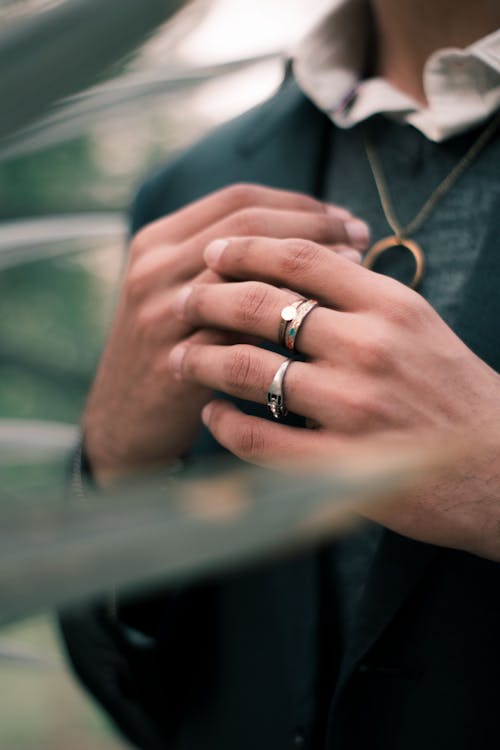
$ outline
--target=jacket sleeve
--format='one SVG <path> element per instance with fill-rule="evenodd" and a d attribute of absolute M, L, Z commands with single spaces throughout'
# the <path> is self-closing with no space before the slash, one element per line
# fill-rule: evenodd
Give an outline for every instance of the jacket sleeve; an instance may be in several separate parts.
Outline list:
<path fill-rule="evenodd" d="M 64 645 L 71 664 L 82 683 L 107 712 L 112 721 L 133 746 L 142 750 L 158 750 L 165 747 L 165 741 L 160 729 L 152 720 L 135 696 L 135 681 L 132 665 L 120 637 L 116 623 L 112 622 L 99 606 L 72 607 L 59 615 L 59 625 Z"/>
<path fill-rule="evenodd" d="M 185 717 L 202 698 L 211 680 L 217 596 L 217 587 L 208 581 L 176 593 L 161 590 L 156 594 L 143 595 L 142 600 L 122 604 L 117 617 L 111 616 L 103 605 L 89 605 L 69 608 L 60 614 L 59 623 L 63 642 L 73 668 L 83 684 L 105 709 L 116 726 L 134 746 L 143 750 L 167 750 L 174 747 L 177 730 Z"/>

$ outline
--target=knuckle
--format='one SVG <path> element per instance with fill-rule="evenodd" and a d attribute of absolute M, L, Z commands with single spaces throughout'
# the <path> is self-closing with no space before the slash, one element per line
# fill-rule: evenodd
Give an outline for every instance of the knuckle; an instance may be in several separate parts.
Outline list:
<path fill-rule="evenodd" d="M 158 327 L 155 320 L 147 308 L 143 307 L 138 310 L 138 311 L 135 317 L 135 324 L 134 326 L 136 333 L 140 340 L 145 341 L 150 341 L 154 338 L 154 334 L 158 329 Z"/>
<path fill-rule="evenodd" d="M 344 221 L 339 218 L 333 217 L 325 212 L 323 212 L 315 216 L 314 229 L 314 233 L 318 240 L 319 241 L 330 241 L 336 238 L 340 239 L 345 236 L 344 225 Z"/>
<path fill-rule="evenodd" d="M 123 294 L 128 305 L 135 307 L 143 301 L 147 295 L 148 289 L 149 287 L 148 280 L 142 273 L 138 273 L 131 269 L 124 281 Z"/>
<path fill-rule="evenodd" d="M 199 353 L 199 349 L 195 344 L 189 343 L 186 346 L 186 350 L 182 362 L 182 376 L 188 379 L 194 378 L 195 379 L 202 373 L 202 369 L 200 365 Z"/>
<path fill-rule="evenodd" d="M 368 429 L 378 424 L 379 420 L 379 411 L 375 402 L 369 399 L 367 395 L 351 394 L 347 399 L 347 408 L 352 416 L 351 427 L 354 432 L 360 430 L 364 432 Z"/>
<path fill-rule="evenodd" d="M 409 292 L 407 303 L 407 312 L 409 312 L 413 324 L 421 325 L 427 323 L 435 314 L 435 312 L 429 303 L 418 293 L 412 290 L 408 290 Z"/>
<path fill-rule="evenodd" d="M 255 204 L 257 199 L 258 189 L 256 186 L 246 183 L 235 183 L 223 189 L 220 194 L 225 206 L 231 211 L 237 211 L 251 205 Z"/>
<path fill-rule="evenodd" d="M 254 249 L 258 252 L 259 248 L 258 240 L 251 237 L 239 238 L 237 242 L 232 242 L 230 248 L 230 252 L 226 252 L 223 257 L 222 264 L 231 269 L 233 268 L 242 273 L 249 270 L 253 272 L 254 260 Z"/>
<path fill-rule="evenodd" d="M 135 234 L 131 240 L 130 245 L 130 255 L 132 259 L 140 257 L 144 254 L 149 245 L 149 224 L 141 229 Z"/>
<path fill-rule="evenodd" d="M 394 368 L 394 350 L 393 343 L 390 337 L 381 331 L 367 338 L 358 345 L 356 353 L 356 361 L 363 371 L 376 375 L 380 375 L 386 373 Z"/>
<path fill-rule="evenodd" d="M 170 336 L 169 327 L 165 322 L 172 319 L 170 305 L 144 304 L 139 307 L 135 315 L 134 324 L 135 331 L 139 339 L 144 342 L 149 343 L 159 342 L 167 340 Z"/>
<path fill-rule="evenodd" d="M 299 277 L 310 271 L 313 266 L 317 263 L 321 248 L 313 243 L 305 240 L 296 239 L 296 240 L 287 241 L 284 247 L 279 263 L 281 270 L 286 276 Z"/>
<path fill-rule="evenodd" d="M 259 423 L 255 422 L 238 431 L 234 438 L 233 449 L 236 455 L 242 458 L 255 458 L 262 455 L 265 450 L 265 440 L 262 427 Z"/>
<path fill-rule="evenodd" d="M 124 289 L 127 300 L 132 303 L 140 302 L 148 297 L 158 285 L 158 280 L 163 279 L 165 289 L 171 284 L 175 271 L 177 257 L 172 251 L 172 247 L 157 248 L 158 252 L 131 259 L 124 282 Z"/>
<path fill-rule="evenodd" d="M 251 379 L 253 371 L 252 363 L 251 348 L 245 345 L 237 345 L 230 348 L 228 357 L 223 369 L 223 377 L 226 385 L 230 390 L 237 389 L 237 390 L 244 389 L 249 383 Z"/>
<path fill-rule="evenodd" d="M 241 283 L 244 289 L 237 311 L 237 315 L 239 324 L 245 326 L 258 321 L 269 304 L 269 291 L 264 284 L 256 282 Z"/>
<path fill-rule="evenodd" d="M 147 384 L 156 389 L 156 388 L 161 387 L 161 384 L 168 384 L 172 375 L 168 357 L 162 352 L 156 352 L 156 356 L 152 356 L 150 365 L 148 369 Z"/>
<path fill-rule="evenodd" d="M 197 284 L 192 287 L 191 292 L 184 306 L 183 316 L 192 323 L 193 323 L 203 316 L 204 308 L 204 294 L 202 285 Z"/>
<path fill-rule="evenodd" d="M 418 293 L 395 281 L 385 297 L 386 301 L 383 311 L 384 317 L 387 321 L 400 326 L 413 328 L 417 325 L 423 323 L 428 319 L 431 308 L 427 301 Z"/>
<path fill-rule="evenodd" d="M 230 424 L 230 421 L 227 416 L 225 409 L 221 409 L 220 404 L 216 402 L 213 404 L 210 416 L 210 422 L 209 427 L 210 431 L 215 438 L 220 440 L 223 434 L 227 432 L 227 428 Z"/>
<path fill-rule="evenodd" d="M 263 218 L 261 211 L 253 208 L 246 208 L 238 210 L 230 216 L 229 221 L 231 233 L 240 236 L 257 236 L 266 234 L 266 223 Z"/>
<path fill-rule="evenodd" d="M 130 256 L 132 262 L 140 259 L 154 251 L 159 247 L 164 248 L 171 248 L 170 216 L 163 216 L 141 227 L 131 239 L 130 244 Z"/>

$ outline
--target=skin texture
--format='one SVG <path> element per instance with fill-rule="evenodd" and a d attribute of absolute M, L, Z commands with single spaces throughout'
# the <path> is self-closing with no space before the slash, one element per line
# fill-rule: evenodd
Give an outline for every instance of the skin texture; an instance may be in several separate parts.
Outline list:
<path fill-rule="evenodd" d="M 425 106 L 427 101 L 423 83 L 423 72 L 426 61 L 433 52 L 441 48 L 464 48 L 496 29 L 500 26 L 500 3 L 495 0 L 406 0 L 370 0 L 376 34 L 376 56 L 374 72 Z"/>
<path fill-rule="evenodd" d="M 287 408 L 313 421 L 318 429 L 299 429 L 247 416 L 225 401 L 211 403 L 204 409 L 203 420 L 219 443 L 244 460 L 273 467 L 282 466 L 284 455 L 292 465 L 324 457 L 331 461 L 369 444 L 416 447 L 441 434 L 446 441 L 467 434 L 473 445 L 500 417 L 500 376 L 468 349 L 422 297 L 394 280 L 353 264 L 311 241 L 233 237 L 225 243 L 212 243 L 205 252 L 206 265 L 214 272 L 237 283 L 188 286 L 178 293 L 174 308 L 179 320 L 195 328 L 217 328 L 277 343 L 281 309 L 296 298 L 291 289 L 321 302 L 306 318 L 297 335 L 297 348 L 308 360 L 291 364 L 285 377 Z M 376 512 L 373 519 L 396 531 L 422 541 L 465 550 L 500 561 L 500 469 L 494 448 L 484 448 L 479 455 L 469 456 L 459 471 L 435 480 L 404 499 L 404 503 Z M 267 389 L 284 356 L 247 344 L 215 345 L 188 339 L 170 352 L 171 373 L 182 382 L 222 391 L 234 396 L 265 404 Z"/>
<path fill-rule="evenodd" d="M 194 327 L 173 315 L 172 303 L 176 293 L 185 282 L 210 284 L 221 280 L 219 276 L 206 268 L 202 253 L 208 242 L 219 236 L 256 234 L 276 238 L 294 236 L 304 236 L 358 259 L 362 256 L 351 246 L 366 247 L 369 237 L 368 228 L 344 209 L 327 205 L 300 194 L 247 185 L 236 185 L 215 193 L 171 215 L 150 224 L 135 236 L 131 246 L 129 263 L 111 332 L 83 417 L 83 428 L 88 458 L 97 481 L 104 485 L 132 471 L 148 469 L 174 462 L 189 449 L 199 428 L 201 409 L 211 396 L 211 390 L 204 386 L 180 382 L 173 377 L 168 364 L 169 351 L 181 340 L 193 332 Z M 222 344 L 232 341 L 226 333 L 205 330 L 196 332 L 195 339 L 200 343 Z"/>

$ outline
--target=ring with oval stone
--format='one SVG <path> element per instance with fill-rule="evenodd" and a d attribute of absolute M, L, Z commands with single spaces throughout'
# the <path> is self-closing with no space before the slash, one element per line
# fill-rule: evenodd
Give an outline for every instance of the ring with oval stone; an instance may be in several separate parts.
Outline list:
<path fill-rule="evenodd" d="M 318 301 L 313 299 L 305 299 L 296 306 L 295 315 L 285 326 L 283 336 L 282 343 L 288 350 L 293 351 L 295 350 L 295 346 L 296 338 L 302 324 L 309 313 L 318 305 Z"/>
<path fill-rule="evenodd" d="M 298 308 L 306 301 L 306 298 L 301 298 L 286 306 L 281 310 L 280 319 L 280 324 L 278 338 L 279 343 L 284 347 L 286 346 L 286 340 L 287 328 L 291 322 L 296 318 Z"/>

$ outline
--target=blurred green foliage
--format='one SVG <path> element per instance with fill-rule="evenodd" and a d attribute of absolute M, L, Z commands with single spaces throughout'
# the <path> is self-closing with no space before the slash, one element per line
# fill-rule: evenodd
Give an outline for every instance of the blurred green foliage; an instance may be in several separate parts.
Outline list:
<path fill-rule="evenodd" d="M 103 327 L 99 290 L 91 273 L 82 266 L 69 260 L 52 259 L 14 267 L 0 272 L 0 318 L 2 322 L 0 334 L 0 378 L 3 386 L 0 395 L 0 412 L 2 416 L 70 421 L 77 420 L 97 356 Z"/>
<path fill-rule="evenodd" d="M 0 417 L 12 417 L 77 421 L 102 340 L 104 326 L 102 293 L 91 270 L 71 257 L 40 260 L 0 270 Z M 91 188 L 98 175 L 98 169 L 93 162 L 89 138 L 82 138 L 40 153 L 0 165 L 0 219 L 9 219 L 74 212 L 97 207 Z"/>
<path fill-rule="evenodd" d="M 94 163 L 90 138 L 80 138 L 28 156 L 0 164 L 0 219 L 8 219 L 65 212 L 75 212 L 96 208 L 96 199 L 93 188 L 99 175 L 99 167 Z"/>
<path fill-rule="evenodd" d="M 96 711 L 90 702 L 83 701 L 81 691 L 65 667 L 52 621 L 47 617 L 38 617 L 14 627 L 1 629 L 0 638 L 0 656 L 15 653 L 26 654 L 40 659 L 40 664 L 5 658 L 0 664 L 0 685 L 3 685 L 0 724 L 0 746 L 4 750 L 95 750 L 118 750 L 125 745 L 114 734 L 104 714 Z"/>
<path fill-rule="evenodd" d="M 108 240 L 100 243 L 95 241 L 78 245 L 79 252 L 25 263 L 0 270 L 0 418 L 47 420 L 74 423 L 78 422 L 110 320 L 124 249 Z M 0 747 L 6 750 L 117 750 L 123 746 L 103 714 L 86 699 L 70 673 L 59 651 L 56 634 L 48 617 L 40 617 L 0 631 L 0 691 L 2 698 L 0 721 Z M 103 210 L 125 210 L 135 185 L 155 155 L 145 146 L 130 172 L 107 169 L 100 158 L 98 134 L 89 134 L 23 157 L 0 163 L 0 230 L 2 221 Z M 69 457 L 61 456 L 60 460 L 25 463 L 0 463 L 0 492 L 3 499 L 14 498 L 21 503 L 24 493 L 53 493 L 53 498 L 61 497 L 67 481 Z M 9 657 L 10 650 L 18 645 L 47 660 L 51 665 L 40 668 Z"/>
<path fill-rule="evenodd" d="M 77 422 L 107 331 L 126 248 L 106 241 L 100 243 L 94 241 L 80 244 L 79 253 L 39 260 L 0 270 L 0 417 L 33 418 Z M 160 138 L 165 125 L 154 114 L 143 121 L 144 141 L 130 164 L 120 169 L 113 169 L 113 159 L 108 163 L 99 158 L 109 138 L 109 129 L 102 144 L 97 132 L 21 158 L 0 163 L 0 221 L 28 218 L 100 211 L 126 211 L 133 192 L 150 165 L 165 159 L 170 145 L 168 137 Z M 117 138 L 122 137 L 124 159 L 128 148 L 134 149 L 116 121 Z"/>
<path fill-rule="evenodd" d="M 80 244 L 77 252 L 50 258 L 50 247 L 45 258 L 0 269 L 0 419 L 43 420 L 77 423 L 102 349 L 112 312 L 125 250 L 123 243 L 94 241 Z M 94 211 L 125 211 L 135 187 L 150 167 L 163 161 L 173 149 L 200 134 L 206 124 L 202 114 L 189 117 L 173 98 L 150 108 L 138 103 L 125 115 L 114 113 L 108 121 L 93 124 L 86 134 L 15 159 L 0 161 L 0 232 L 3 222 Z M 84 750 L 116 750 L 124 745 L 114 738 L 104 718 L 81 697 L 77 687 L 64 666 L 49 619 L 44 617 L 0 631 L 0 692 L 3 698 L 0 719 L 0 748 L 8 750 Z M 40 506 L 49 495 L 53 502 L 61 501 L 68 474 L 68 457 L 63 455 L 56 461 L 0 462 L 0 498 L 22 502 L 23 493 L 40 498 Z M 15 659 L 11 661 L 2 646 L 11 647 L 13 642 L 29 647 L 55 665 L 41 670 Z M 110 70 L 116 75 L 127 68 L 122 59 Z"/>
<path fill-rule="evenodd" d="M 78 422 L 110 320 L 125 249 L 112 241 L 94 241 L 78 245 L 79 252 L 25 263 L 0 270 L 0 420 L 7 418 Z M 164 157 L 169 145 L 162 120 L 141 111 L 132 142 L 127 144 L 126 126 L 118 116 L 109 124 L 103 140 L 98 128 L 80 137 L 0 164 L 0 222 L 91 211 L 125 211 L 135 186 L 154 161 Z M 6 750 L 114 750 L 124 746 L 104 716 L 82 693 L 59 652 L 56 634 L 48 617 L 40 617 L 0 631 L 0 692 L 3 700 L 0 715 L 0 747 Z M 60 497 L 67 482 L 69 458 L 62 455 L 59 461 L 0 462 L 0 493 L 4 501 L 10 498 L 22 503 L 23 494 Z M 9 655 L 18 646 L 47 661 L 48 666 L 37 667 Z M 107 160 L 103 158 L 113 127 L 123 143 Z M 128 166 L 112 169 L 127 151 L 136 156 Z M 118 75 L 124 67 L 120 61 L 111 72 Z M 144 137 L 138 149 L 133 146 Z"/>

